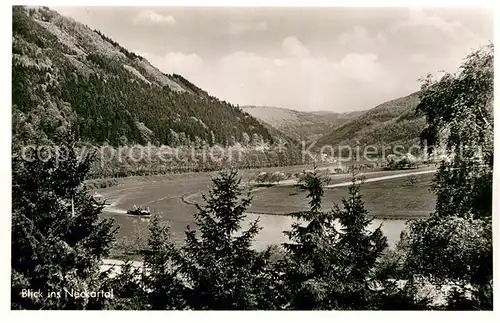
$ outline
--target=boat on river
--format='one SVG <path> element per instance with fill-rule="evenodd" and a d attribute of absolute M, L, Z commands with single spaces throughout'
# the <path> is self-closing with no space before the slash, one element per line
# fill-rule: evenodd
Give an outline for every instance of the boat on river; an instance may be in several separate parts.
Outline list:
<path fill-rule="evenodd" d="M 132 209 L 127 210 L 127 214 L 141 216 L 150 216 L 151 214 L 149 207 L 147 207 L 143 208 L 134 206 Z"/>

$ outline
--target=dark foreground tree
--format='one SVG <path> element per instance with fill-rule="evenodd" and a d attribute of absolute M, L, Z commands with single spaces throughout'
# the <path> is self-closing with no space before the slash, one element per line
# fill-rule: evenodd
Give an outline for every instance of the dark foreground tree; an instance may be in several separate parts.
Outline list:
<path fill-rule="evenodd" d="M 169 226 L 162 222 L 159 214 L 154 214 L 150 221 L 146 246 L 136 246 L 133 255 L 142 255 L 142 262 L 133 262 L 129 259 L 117 268 L 112 268 L 111 278 L 108 282 L 108 286 L 114 290 L 114 300 L 110 307 L 119 310 L 127 309 L 138 310 L 180 310 L 185 308 L 184 294 L 185 290 L 180 272 L 181 262 L 179 249 L 171 239 Z"/>
<path fill-rule="evenodd" d="M 159 215 L 153 215 L 149 228 L 149 236 L 147 249 L 144 252 L 143 282 L 145 287 L 146 301 L 148 305 L 148 309 L 156 310 L 175 309 L 182 309 L 185 307 L 184 296 L 184 288 L 180 273 L 181 263 L 179 250 L 171 239 L 169 226 L 162 223 Z"/>
<path fill-rule="evenodd" d="M 446 217 L 451 216 L 463 217 L 470 214 L 473 218 L 491 218 L 492 206 L 493 139 L 493 93 L 494 89 L 493 50 L 493 43 L 472 53 L 466 58 L 458 73 L 444 75 L 440 80 L 436 81 L 430 76 L 423 82 L 421 94 L 421 102 L 416 108 L 425 114 L 428 124 L 426 131 L 422 135 L 430 149 L 440 147 L 444 153 L 449 155 L 449 161 L 441 163 L 439 170 L 435 179 L 433 188 L 437 195 L 436 216 Z"/>
<path fill-rule="evenodd" d="M 437 196 L 436 210 L 429 219 L 414 222 L 410 228 L 407 261 L 407 269 L 415 275 L 422 276 L 439 286 L 445 284 L 459 286 L 450 296 L 449 309 L 492 309 L 492 301 L 493 265 L 492 260 L 492 225 L 493 135 L 493 44 L 469 54 L 458 73 L 446 74 L 438 82 L 429 77 L 424 82 L 421 94 L 421 102 L 417 108 L 425 113 L 429 127 L 422 133 L 422 138 L 430 145 L 441 145 L 450 160 L 441 162 L 432 187 Z"/>
<path fill-rule="evenodd" d="M 107 300 L 102 297 L 75 297 L 76 293 L 105 291 L 100 288 L 103 281 L 100 272 L 101 259 L 109 254 L 114 238 L 113 220 L 98 220 L 101 209 L 81 185 L 89 168 L 89 159 L 79 160 L 73 142 L 68 139 L 62 146 L 38 146 L 23 154 L 18 144 L 14 146 L 12 160 L 12 269 L 11 308 L 16 309 L 72 309 L 101 308 Z M 37 155 L 37 151 L 46 153 Z M 28 292 L 41 292 L 36 294 Z"/>
<path fill-rule="evenodd" d="M 269 287 L 268 275 L 266 269 L 268 261 L 268 253 L 259 254 L 252 247 L 252 243 L 259 231 L 258 220 L 248 224 L 248 229 L 242 229 L 246 217 L 244 213 L 251 201 L 248 195 L 241 199 L 242 190 L 237 171 L 222 171 L 219 176 L 213 179 L 213 187 L 207 196 L 203 196 L 204 205 L 197 205 L 198 211 L 195 215 L 196 230 L 187 229 L 183 254 L 184 260 L 182 273 L 187 285 L 186 299 L 189 308 L 194 309 L 226 310 L 233 309 L 257 309 L 262 301 L 271 296 L 265 294 Z"/>
<path fill-rule="evenodd" d="M 316 173 L 305 173 L 301 182 L 303 188 L 308 191 L 310 210 L 289 214 L 299 221 L 292 224 L 291 230 L 285 232 L 291 242 L 283 245 L 287 253 L 282 268 L 284 275 L 283 292 L 289 300 L 286 308 L 299 310 L 314 309 L 331 309 L 335 307 L 331 302 L 331 293 L 336 283 L 336 275 L 335 250 L 334 245 L 337 239 L 337 233 L 334 226 L 334 218 L 331 212 L 325 212 L 321 210 L 322 199 L 324 192 L 320 175 Z"/>
<path fill-rule="evenodd" d="M 372 232 L 367 229 L 373 220 L 369 218 L 359 193 L 359 186 L 354 184 L 349 189 L 349 197 L 342 200 L 343 208 L 335 207 L 332 211 L 326 212 L 321 210 L 322 198 L 324 193 L 321 177 L 318 173 L 310 173 L 304 180 L 304 188 L 308 190 L 310 210 L 291 214 L 300 221 L 293 224 L 292 229 L 286 233 L 291 242 L 284 245 L 289 254 L 283 265 L 285 293 L 291 298 L 287 308 L 294 309 L 367 309 L 375 306 L 375 297 L 378 292 L 375 288 L 373 272 L 377 259 L 388 244 L 379 227 Z"/>
<path fill-rule="evenodd" d="M 336 257 L 340 267 L 337 273 L 341 280 L 334 294 L 339 297 L 338 304 L 342 309 L 364 309 L 377 308 L 376 300 L 379 296 L 379 283 L 374 275 L 374 270 L 378 260 L 384 250 L 388 246 L 387 239 L 383 234 L 380 227 L 373 230 L 368 229 L 373 220 L 364 206 L 360 192 L 360 186 L 355 184 L 355 177 L 353 183 L 349 188 L 348 198 L 342 199 L 343 209 L 336 205 L 333 211 L 334 217 L 340 222 L 340 232 L 338 240 L 335 246 L 337 253 Z"/>
<path fill-rule="evenodd" d="M 112 267 L 106 272 L 107 278 L 105 282 L 105 287 L 113 291 L 113 298 L 112 302 L 109 302 L 106 309 L 119 310 L 141 310 L 150 308 L 146 295 L 144 281 L 142 275 L 142 267 L 139 267 L 129 260 L 127 260 L 119 266 L 116 265 Z"/>

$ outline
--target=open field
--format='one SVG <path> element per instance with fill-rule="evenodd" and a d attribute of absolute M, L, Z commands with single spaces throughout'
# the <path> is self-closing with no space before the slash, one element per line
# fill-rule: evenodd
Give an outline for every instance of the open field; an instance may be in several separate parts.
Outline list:
<path fill-rule="evenodd" d="M 423 167 L 416 169 L 388 170 L 376 170 L 359 174 L 359 176 L 362 176 L 364 181 L 369 182 L 374 181 L 382 180 L 386 180 L 385 176 L 386 177 L 403 177 L 409 174 L 417 173 L 416 175 L 420 175 L 419 173 L 432 173 L 436 171 L 436 167 L 427 167 Z M 324 188 L 332 188 L 338 185 L 346 185 L 346 182 L 350 184 L 353 176 L 352 173 L 342 173 L 340 174 L 334 174 L 329 176 L 330 179 L 328 183 Z M 256 183 L 255 181 L 251 181 L 250 184 L 259 187 L 291 186 L 294 186 L 298 184 L 297 178 L 291 178 L 283 180 L 278 183 Z"/>
<path fill-rule="evenodd" d="M 425 174 L 417 176 L 418 180 L 414 185 L 407 184 L 407 178 L 403 177 L 381 181 L 362 184 L 361 189 L 361 193 L 367 209 L 374 216 L 378 218 L 387 218 L 408 219 L 426 216 L 433 211 L 435 204 L 435 196 L 429 190 L 433 174 Z M 249 211 L 259 213 L 272 213 L 281 214 L 309 209 L 308 208 L 308 201 L 306 197 L 307 193 L 295 187 L 274 187 L 255 192 L 253 203 Z M 348 191 L 348 187 L 339 187 L 337 188 L 325 189 L 324 204 L 325 209 L 330 209 L 336 203 L 340 203 L 342 198 L 346 196 Z"/>
<path fill-rule="evenodd" d="M 116 177 L 110 177 L 94 179 L 88 179 L 85 184 L 92 190 L 102 189 L 114 186 L 130 185 L 162 181 L 166 181 L 179 178 L 185 178 L 195 176 L 203 176 L 203 174 L 215 174 L 216 171 L 212 172 L 194 172 L 174 173 L 154 175 L 140 176 Z M 249 180 L 252 176 L 261 172 L 274 172 L 278 171 L 290 174 L 312 169 L 313 165 L 301 165 L 275 167 L 253 168 L 242 168 L 239 170 L 244 181 Z M 364 160 L 354 161 L 342 161 L 340 167 L 338 162 L 327 164 L 319 164 L 317 168 L 330 168 L 333 173 L 335 168 L 346 168 L 353 165 L 360 165 L 369 164 L 372 163 Z M 335 175 L 339 178 L 350 177 L 350 173 Z M 382 172 L 381 170 L 374 169 L 372 173 Z M 400 172 L 409 171 L 413 171 L 413 169 L 406 170 L 399 170 Z M 383 171 L 387 173 L 392 171 Z"/>
<path fill-rule="evenodd" d="M 429 191 L 433 173 L 418 174 L 416 183 L 410 184 L 407 176 L 365 183 L 361 187 L 361 193 L 366 206 L 370 213 L 377 218 L 388 219 L 410 219 L 428 216 L 435 208 L 435 195 Z M 308 204 L 307 193 L 298 187 L 286 185 L 279 185 L 271 187 L 254 190 L 252 204 L 248 211 L 252 213 L 261 213 L 283 215 L 293 212 L 307 210 Z M 325 188 L 324 209 L 331 209 L 336 204 L 341 203 L 341 199 L 348 194 L 348 186 Z M 198 193 L 190 196 L 190 201 L 199 203 L 203 202 Z M 367 179 L 374 179 L 381 176 L 391 176 L 388 174 L 367 174 Z M 341 184 L 345 182 L 345 178 L 334 181 Z M 393 176 L 396 172 L 390 172 Z"/>

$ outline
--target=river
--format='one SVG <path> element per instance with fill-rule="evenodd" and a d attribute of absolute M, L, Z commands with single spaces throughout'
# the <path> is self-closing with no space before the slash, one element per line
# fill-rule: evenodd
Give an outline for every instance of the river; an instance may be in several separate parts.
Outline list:
<path fill-rule="evenodd" d="M 254 247 L 259 250 L 263 249 L 270 244 L 280 244 L 289 240 L 282 232 L 291 228 L 292 223 L 297 220 L 287 216 L 283 216 L 260 214 L 248 214 L 246 225 L 247 227 L 249 222 L 259 219 L 259 224 L 262 228 L 254 243 Z M 401 232 L 405 229 L 407 220 L 401 220 L 389 219 L 385 220 L 379 219 L 374 219 L 368 229 L 373 230 L 382 225 L 381 229 L 385 236 L 387 237 L 389 246 L 393 246 L 399 240 Z"/>
<path fill-rule="evenodd" d="M 182 197 L 189 196 L 195 202 L 201 202 L 200 192 L 206 192 L 211 185 L 210 174 L 197 174 L 190 176 L 184 175 L 162 181 L 140 182 L 100 190 L 103 196 L 113 204 L 103 211 L 104 216 L 112 218 L 119 227 L 118 238 L 129 240 L 137 236 L 147 237 L 149 220 L 127 215 L 125 211 L 135 205 L 149 206 L 154 213 L 158 213 L 171 227 L 172 239 L 181 242 L 184 238 L 184 233 L 187 226 L 195 227 L 193 216 L 197 208 L 182 201 Z M 435 208 L 435 197 L 429 190 L 432 174 L 419 174 L 419 182 L 415 185 L 407 185 L 403 178 L 386 177 L 382 180 L 363 184 L 361 190 L 366 208 L 375 218 L 369 229 L 382 225 L 382 231 L 388 239 L 389 245 L 394 245 L 399 239 L 401 232 L 405 229 L 408 219 L 420 218 L 429 214 Z M 290 229 L 294 219 L 281 214 L 308 209 L 308 200 L 305 192 L 299 192 L 293 187 L 276 187 L 256 191 L 248 214 L 247 223 L 259 218 L 259 224 L 262 229 L 258 235 L 254 244 L 254 248 L 261 249 L 271 244 L 279 244 L 287 241 L 283 231 Z M 325 190 L 324 207 L 329 209 L 347 195 L 347 187 L 332 187 Z"/>
<path fill-rule="evenodd" d="M 289 216 L 247 213 L 247 217 L 243 225 L 243 229 L 246 229 L 250 223 L 258 219 L 258 223 L 261 229 L 254 242 L 254 246 L 257 250 L 261 250 L 272 244 L 279 244 L 289 241 L 282 231 L 290 230 L 291 226 L 296 220 Z M 119 236 L 132 238 L 137 235 L 146 236 L 149 219 L 130 216 L 125 214 L 105 213 L 105 217 L 113 217 L 120 228 Z M 390 246 L 393 246 L 399 239 L 401 232 L 405 229 L 407 220 L 395 219 L 374 219 L 368 229 L 372 230 L 382 225 L 381 230 L 387 238 Z M 183 240 L 186 227 L 188 225 L 195 226 L 191 218 L 187 221 L 177 222 L 168 222 L 171 227 L 172 238 L 180 243 Z"/>

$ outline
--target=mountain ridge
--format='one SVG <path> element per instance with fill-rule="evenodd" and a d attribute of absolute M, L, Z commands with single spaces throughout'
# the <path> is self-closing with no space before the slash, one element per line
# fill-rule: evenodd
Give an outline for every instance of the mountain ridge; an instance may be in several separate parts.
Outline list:
<path fill-rule="evenodd" d="M 114 145 L 135 144 L 200 145 L 204 142 L 210 145 L 231 145 L 248 137 L 272 143 L 276 140 L 259 121 L 236 106 L 212 96 L 180 75 L 163 73 L 142 57 L 126 49 L 102 33 L 45 7 L 34 7 L 13 6 L 12 17 L 13 32 L 12 37 L 12 102 L 13 138 L 24 140 L 36 135 L 48 140 L 54 140 L 71 129 L 82 140 L 93 143 Z"/>
<path fill-rule="evenodd" d="M 367 111 L 363 114 L 333 129 L 317 141 L 317 145 L 324 145 L 341 146 L 345 145 L 352 146 L 358 145 L 362 146 L 373 145 L 402 145 L 406 147 L 419 144 L 419 137 L 426 124 L 425 117 L 416 112 L 416 108 L 419 102 L 419 91 L 382 103 Z"/>

